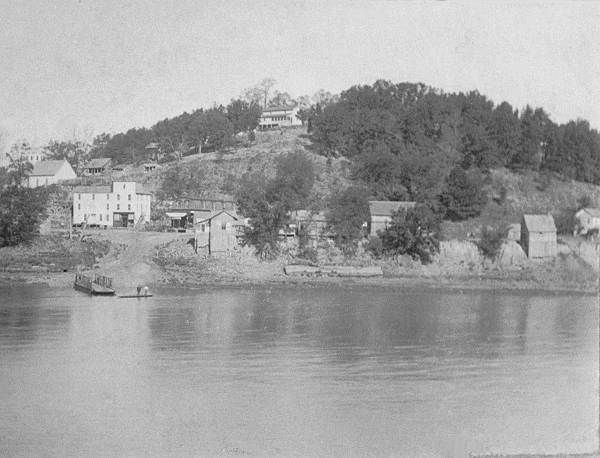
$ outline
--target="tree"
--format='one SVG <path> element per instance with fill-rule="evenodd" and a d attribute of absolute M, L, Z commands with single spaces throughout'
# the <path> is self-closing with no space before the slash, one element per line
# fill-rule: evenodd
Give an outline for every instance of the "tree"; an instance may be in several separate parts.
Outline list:
<path fill-rule="evenodd" d="M 82 141 L 61 141 L 51 140 L 44 149 L 47 151 L 48 158 L 56 160 L 66 159 L 75 170 L 78 170 L 83 163 L 87 158 L 92 146 Z"/>
<path fill-rule="evenodd" d="M 440 202 L 446 209 L 446 216 L 450 219 L 455 221 L 470 218 L 479 215 L 487 202 L 487 196 L 483 189 L 483 180 L 478 170 L 472 170 L 468 173 L 460 167 L 455 167 L 450 173 L 446 181 L 446 188 L 442 193 L 440 197 Z"/>
<path fill-rule="evenodd" d="M 242 179 L 235 194 L 238 208 L 241 214 L 249 218 L 249 226 L 245 227 L 242 244 L 253 246 L 262 258 L 269 258 L 277 255 L 280 230 L 284 229 L 289 222 L 290 212 L 301 208 L 306 205 L 314 183 L 314 172 L 312 163 L 303 152 L 294 152 L 280 157 L 277 162 L 275 178 L 268 179 L 264 173 L 246 174 Z"/>
<path fill-rule="evenodd" d="M 363 187 L 351 186 L 346 189 L 334 192 L 330 199 L 327 215 L 328 224 L 335 237 L 336 244 L 346 251 L 353 251 L 355 242 L 364 236 L 364 226 L 370 217 L 368 202 L 368 193 Z"/>
<path fill-rule="evenodd" d="M 287 106 L 293 104 L 294 102 L 293 98 L 291 97 L 289 93 L 285 92 L 274 91 L 273 95 L 269 102 L 269 105 L 274 106 Z"/>
<path fill-rule="evenodd" d="M 384 231 L 379 233 L 382 243 L 383 249 L 386 254 L 395 256 L 402 255 L 410 255 L 413 259 L 417 259 L 424 263 L 430 263 L 435 253 L 439 252 L 439 233 L 440 219 L 428 206 L 420 205 L 407 211 L 399 211 L 392 215 L 392 221 Z"/>
<path fill-rule="evenodd" d="M 388 147 L 383 143 L 377 143 L 365 149 L 356 159 L 353 170 L 353 178 L 363 183 L 367 186 L 374 198 L 381 200 L 404 200 L 409 196 L 406 187 L 402 185 L 403 177 L 403 171 L 400 158 L 396 155 L 392 154 Z"/>
<path fill-rule="evenodd" d="M 269 101 L 269 95 L 271 90 L 277 83 L 275 79 L 268 77 L 262 80 L 254 86 L 249 88 L 245 89 L 242 96 L 242 99 L 249 103 L 256 103 L 260 105 L 264 108 L 268 107 Z"/>
<path fill-rule="evenodd" d="M 236 100 L 232 100 L 227 107 L 227 117 L 232 125 L 234 135 L 241 132 L 254 130 L 258 125 L 261 113 L 260 105 L 254 102 L 249 102 L 238 99 Z"/>
<path fill-rule="evenodd" d="M 12 162 L 9 168 L 9 184 L 0 191 L 0 246 L 15 245 L 31 240 L 38 231 L 40 223 L 46 215 L 46 204 L 48 197 L 48 192 L 45 187 L 29 188 L 22 185 L 24 174 L 33 167 L 21 158 Z"/>

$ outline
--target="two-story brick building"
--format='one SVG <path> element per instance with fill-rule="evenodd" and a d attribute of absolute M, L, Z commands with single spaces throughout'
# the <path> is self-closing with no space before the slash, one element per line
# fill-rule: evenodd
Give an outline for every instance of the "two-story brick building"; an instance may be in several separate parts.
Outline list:
<path fill-rule="evenodd" d="M 74 188 L 73 195 L 73 225 L 85 224 L 89 226 L 95 226 L 108 228 L 113 227 L 128 227 L 140 223 L 149 222 L 151 214 L 151 194 L 145 191 L 140 184 L 133 182 L 113 182 L 112 185 L 88 186 L 79 186 Z"/>

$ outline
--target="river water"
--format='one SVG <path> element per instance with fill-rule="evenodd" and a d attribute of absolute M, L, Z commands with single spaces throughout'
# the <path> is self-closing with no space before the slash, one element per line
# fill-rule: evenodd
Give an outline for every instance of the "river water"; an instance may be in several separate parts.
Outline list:
<path fill-rule="evenodd" d="M 0 456 L 464 456 L 470 453 L 530 453 L 587 452 L 598 449 L 598 301 L 592 296 L 519 293 L 425 291 L 366 287 L 180 290 L 155 291 L 155 297 L 141 300 L 89 297 L 74 291 L 24 287 L 0 290 Z"/>

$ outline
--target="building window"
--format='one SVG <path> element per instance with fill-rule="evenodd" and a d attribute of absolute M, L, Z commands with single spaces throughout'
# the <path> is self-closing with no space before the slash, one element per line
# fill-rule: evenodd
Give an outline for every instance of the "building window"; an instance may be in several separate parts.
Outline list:
<path fill-rule="evenodd" d="M 95 194 L 92 194 L 92 200 L 95 200 Z"/>
<path fill-rule="evenodd" d="M 115 209 L 119 210 L 120 208 L 120 204 L 117 204 L 117 208 Z"/>
<path fill-rule="evenodd" d="M 225 222 L 222 222 L 221 224 L 221 228 L 222 230 L 226 230 L 227 227 Z"/>
<path fill-rule="evenodd" d="M 120 194 L 117 194 L 117 200 L 120 200 Z"/>
<path fill-rule="evenodd" d="M 131 201 L 131 194 L 128 194 L 128 200 Z"/>
<path fill-rule="evenodd" d="M 80 204 L 78 204 L 78 210 L 82 209 L 80 208 Z"/>
<path fill-rule="evenodd" d="M 131 208 L 131 204 L 128 204 L 128 209 L 130 212 Z"/>
<path fill-rule="evenodd" d="M 100 221 L 104 220 L 103 219 L 103 215 L 101 213 L 99 216 Z"/>
<path fill-rule="evenodd" d="M 106 206 L 107 211 L 108 210 L 110 210 L 110 206 L 108 203 Z"/>
<path fill-rule="evenodd" d="M 108 194 L 106 194 L 106 197 L 108 201 L 110 195 Z"/>
<path fill-rule="evenodd" d="M 123 189 L 127 188 L 126 187 L 125 183 L 124 185 L 123 183 Z"/>
<path fill-rule="evenodd" d="M 109 214 L 107 214 L 106 216 L 106 220 L 108 223 L 109 219 Z"/>

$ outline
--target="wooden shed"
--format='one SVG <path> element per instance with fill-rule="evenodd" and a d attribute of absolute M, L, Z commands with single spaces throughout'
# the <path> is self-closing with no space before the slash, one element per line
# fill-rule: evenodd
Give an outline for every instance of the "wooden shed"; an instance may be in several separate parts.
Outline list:
<path fill-rule="evenodd" d="M 208 243 L 207 247 L 209 255 L 230 254 L 237 246 L 237 224 L 238 218 L 235 214 L 222 210 L 205 219 L 195 223 L 197 244 L 199 239 L 208 235 L 207 239 Z"/>
<path fill-rule="evenodd" d="M 369 201 L 370 221 L 368 225 L 369 227 L 369 234 L 372 236 L 376 236 L 379 231 L 384 231 L 392 220 L 392 214 L 400 210 L 408 211 L 416 206 L 416 202 L 410 201 Z"/>
<path fill-rule="evenodd" d="M 557 252 L 557 241 L 556 228 L 552 215 L 523 215 L 521 226 L 521 246 L 530 259 L 548 259 L 556 256 Z"/>

